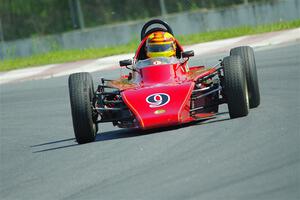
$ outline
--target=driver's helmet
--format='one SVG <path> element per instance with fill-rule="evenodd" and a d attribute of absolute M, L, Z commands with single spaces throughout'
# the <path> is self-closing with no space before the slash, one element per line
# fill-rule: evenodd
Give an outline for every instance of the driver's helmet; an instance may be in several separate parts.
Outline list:
<path fill-rule="evenodd" d="M 148 36 L 146 43 L 146 46 L 145 51 L 146 49 L 146 54 L 149 58 L 156 57 L 168 57 L 175 56 L 176 54 L 176 45 L 174 36 L 167 32 L 159 31 L 152 33 Z"/>

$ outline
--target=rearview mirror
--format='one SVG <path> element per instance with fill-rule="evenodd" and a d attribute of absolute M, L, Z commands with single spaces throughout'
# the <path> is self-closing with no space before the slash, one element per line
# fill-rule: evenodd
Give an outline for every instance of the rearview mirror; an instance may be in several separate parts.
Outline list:
<path fill-rule="evenodd" d="M 188 51 L 185 51 L 181 53 L 182 58 L 188 58 L 194 56 L 194 51 L 192 50 Z"/>
<path fill-rule="evenodd" d="M 123 60 L 119 61 L 120 66 L 125 66 L 132 65 L 132 60 L 130 59 L 125 59 L 127 60 Z"/>

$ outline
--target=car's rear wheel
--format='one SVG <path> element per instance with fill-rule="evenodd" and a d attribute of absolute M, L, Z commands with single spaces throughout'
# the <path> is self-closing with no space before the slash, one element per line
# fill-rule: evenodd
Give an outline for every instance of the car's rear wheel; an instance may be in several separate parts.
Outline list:
<path fill-rule="evenodd" d="M 248 46 L 240 46 L 242 47 L 237 47 L 233 49 L 231 49 L 230 54 L 231 55 L 236 55 L 240 56 L 243 62 L 246 72 L 247 85 L 249 94 L 249 102 L 250 108 L 254 108 L 260 105 L 260 96 L 258 80 L 257 74 L 256 65 L 254 54 L 254 52 L 252 48 Z"/>
<path fill-rule="evenodd" d="M 92 76 L 88 73 L 77 73 L 69 75 L 69 84 L 69 89 L 71 108 L 72 113 L 73 125 L 76 141 L 80 144 L 86 143 L 94 141 L 97 131 L 97 124 L 93 121 L 95 121 L 95 117 L 93 111 L 94 90 Z"/>
<path fill-rule="evenodd" d="M 243 67 L 243 63 L 240 57 L 241 56 L 228 56 L 223 59 L 224 73 L 224 91 L 225 93 L 229 111 L 230 118 L 235 118 L 242 117 L 248 115 L 249 109 L 248 93 L 247 86 L 245 71 Z"/>

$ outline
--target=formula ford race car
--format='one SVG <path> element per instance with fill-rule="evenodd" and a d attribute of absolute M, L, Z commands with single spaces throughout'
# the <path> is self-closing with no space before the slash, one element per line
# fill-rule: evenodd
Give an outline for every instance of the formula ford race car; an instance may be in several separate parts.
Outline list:
<path fill-rule="evenodd" d="M 148 35 L 156 31 L 164 31 L 173 35 L 173 31 L 167 23 L 155 18 L 144 25 L 141 32 L 141 42 L 133 59 L 120 61 L 120 66 L 130 69 L 130 73 L 115 80 L 102 79 L 96 90 L 94 88 L 92 77 L 89 73 L 83 72 L 69 75 L 69 90 L 73 124 L 76 140 L 80 144 L 94 141 L 98 130 L 98 123 L 109 122 L 121 128 L 138 128 L 142 130 L 163 127 L 167 127 L 216 117 L 218 112 L 218 105 L 227 103 L 230 117 L 235 118 L 246 116 L 250 109 L 260 105 L 260 97 L 254 53 L 252 48 L 247 46 L 237 47 L 230 50 L 230 55 L 222 59 L 217 65 L 212 67 L 198 66 L 188 66 L 188 59 L 194 55 L 194 51 L 184 51 L 176 39 L 176 57 L 162 57 L 146 58 L 145 53 L 145 44 Z"/>

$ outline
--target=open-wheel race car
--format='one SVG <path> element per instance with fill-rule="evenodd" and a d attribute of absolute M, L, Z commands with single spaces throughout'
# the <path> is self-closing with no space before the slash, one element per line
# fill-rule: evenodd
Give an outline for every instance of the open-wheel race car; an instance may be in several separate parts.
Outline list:
<path fill-rule="evenodd" d="M 95 91 L 92 77 L 89 73 L 83 72 L 69 75 L 69 90 L 73 123 L 76 140 L 80 144 L 95 141 L 99 123 L 110 122 L 115 126 L 122 128 L 138 128 L 142 130 L 163 127 L 173 126 L 200 120 L 210 119 L 217 116 L 219 104 L 227 103 L 230 117 L 235 118 L 246 116 L 250 109 L 260 105 L 260 97 L 254 52 L 252 48 L 247 46 L 237 47 L 230 50 L 230 56 L 225 57 L 216 65 L 212 67 L 198 66 L 188 66 L 189 58 L 194 55 L 194 51 L 184 51 L 182 46 L 175 39 L 176 51 L 175 56 L 163 57 L 147 57 L 145 51 L 148 35 L 158 31 L 173 34 L 171 27 L 165 22 L 155 18 L 145 24 L 141 32 L 141 42 L 133 59 L 119 61 L 121 66 L 131 70 L 129 74 L 114 80 L 101 79 Z"/>

